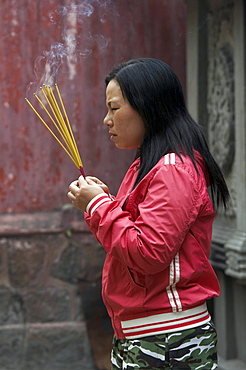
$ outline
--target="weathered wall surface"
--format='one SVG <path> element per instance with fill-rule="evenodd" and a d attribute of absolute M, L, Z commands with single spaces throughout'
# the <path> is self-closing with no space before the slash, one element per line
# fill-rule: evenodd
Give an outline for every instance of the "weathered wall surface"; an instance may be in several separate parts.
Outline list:
<path fill-rule="evenodd" d="M 69 207 L 66 195 L 69 183 L 80 175 L 78 170 L 25 102 L 26 95 L 34 103 L 32 95 L 34 83 L 28 92 L 27 85 L 35 80 L 34 67 L 38 73 L 38 81 L 43 75 L 42 55 L 55 43 L 63 41 L 64 25 L 60 22 L 57 10 L 60 5 L 67 7 L 78 4 L 91 4 L 94 8 L 92 13 L 66 24 L 66 28 L 78 41 L 77 48 L 87 56 L 80 57 L 80 62 L 59 70 L 58 81 L 82 157 L 86 173 L 100 178 L 109 185 L 111 192 L 115 193 L 124 174 L 135 153 L 118 150 L 109 141 L 107 129 L 103 127 L 102 121 L 105 113 L 104 78 L 113 66 L 126 59 L 143 56 L 149 56 L 164 60 L 174 68 L 185 88 L 185 1 L 150 0 L 64 1 L 0 0 L 0 77 L 1 81 L 0 104 L 0 301 L 0 370 L 49 370 L 104 369 L 108 369 L 112 332 L 100 296 L 100 282 L 104 253 L 102 247 L 97 244 L 87 230 L 81 213 Z"/>
<path fill-rule="evenodd" d="M 85 294 L 84 290 L 88 288 L 93 295 L 93 284 L 98 284 L 104 256 L 103 249 L 97 245 L 90 234 L 84 227 L 81 213 L 66 209 L 62 212 L 42 213 L 29 215 L 23 214 L 12 223 L 12 229 L 4 230 L 0 239 L 0 360 L 2 370 L 47 369 L 53 370 L 68 369 L 81 369 L 90 370 L 95 369 L 95 363 L 93 359 L 84 312 L 82 305 L 82 298 Z M 69 228 L 74 229 L 72 234 Z"/>
<path fill-rule="evenodd" d="M 110 185 L 112 192 L 116 192 L 123 174 L 134 155 L 117 149 L 109 141 L 107 129 L 103 127 L 102 121 L 106 111 L 105 106 L 104 78 L 114 65 L 124 60 L 141 56 L 150 56 L 162 59 L 171 64 L 185 85 L 185 23 L 183 1 L 123 1 L 105 1 L 107 8 L 100 8 L 95 0 L 91 2 L 94 6 L 94 12 L 89 16 L 81 16 L 74 25 L 65 25 L 67 30 L 72 29 L 74 37 L 78 38 L 77 46 L 86 56 L 76 64 L 71 64 L 65 72 L 59 70 L 58 81 L 63 97 L 76 137 L 86 172 L 101 178 Z M 31 110 L 25 101 L 27 86 L 31 81 L 35 81 L 34 66 L 36 59 L 41 57 L 55 42 L 62 42 L 63 25 L 58 22 L 52 23 L 52 15 L 59 4 L 65 5 L 63 1 L 47 1 L 14 0 L 0 2 L 0 54 L 1 60 L 0 71 L 1 85 L 0 104 L 1 108 L 0 169 L 0 213 L 47 211 L 61 207 L 67 201 L 66 196 L 67 185 L 80 174 L 78 170 Z M 41 63 L 39 70 L 39 80 L 43 72 Z M 30 90 L 28 99 L 35 102 Z M 69 5 L 74 1 L 66 1 Z"/>

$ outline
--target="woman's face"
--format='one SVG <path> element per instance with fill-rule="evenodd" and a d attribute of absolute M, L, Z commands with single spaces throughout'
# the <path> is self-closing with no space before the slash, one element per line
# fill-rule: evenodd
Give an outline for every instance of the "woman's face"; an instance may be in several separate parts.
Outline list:
<path fill-rule="evenodd" d="M 118 148 L 123 149 L 130 149 L 139 148 L 141 144 L 143 138 L 145 134 L 145 130 L 144 123 L 141 117 L 137 111 L 133 109 L 127 100 L 123 97 L 121 89 L 117 81 L 113 79 L 108 83 L 106 90 L 106 104 L 108 109 L 108 113 L 104 119 L 104 124 L 109 128 L 110 140 L 112 140 Z"/>

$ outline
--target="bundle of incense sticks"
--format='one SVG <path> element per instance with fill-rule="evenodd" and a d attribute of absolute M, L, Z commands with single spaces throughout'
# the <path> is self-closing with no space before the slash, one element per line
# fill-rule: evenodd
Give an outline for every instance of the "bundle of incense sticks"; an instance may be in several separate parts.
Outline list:
<path fill-rule="evenodd" d="M 73 133 L 63 101 L 57 83 L 55 89 L 58 99 L 56 98 L 55 93 L 50 86 L 44 85 L 40 88 L 45 100 L 49 104 L 47 108 L 37 94 L 34 94 L 39 103 L 44 110 L 47 114 L 51 121 L 54 125 L 56 129 L 64 143 L 64 145 L 61 141 L 46 122 L 37 111 L 28 99 L 26 98 L 27 102 L 45 126 L 53 136 L 58 142 L 68 155 L 84 177 L 85 175 L 82 162 Z"/>

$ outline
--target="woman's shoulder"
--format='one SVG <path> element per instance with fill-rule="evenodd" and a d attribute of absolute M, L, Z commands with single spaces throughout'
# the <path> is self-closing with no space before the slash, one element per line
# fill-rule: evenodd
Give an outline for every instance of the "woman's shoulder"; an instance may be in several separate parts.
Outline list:
<path fill-rule="evenodd" d="M 190 179 L 190 181 L 196 183 L 199 187 L 203 186 L 207 187 L 210 185 L 209 176 L 205 161 L 202 157 L 199 152 L 194 151 L 194 161 L 187 155 L 180 154 L 180 155 L 173 152 L 170 152 L 165 155 L 161 157 L 157 164 L 152 169 L 147 176 L 150 179 L 159 178 L 163 178 L 163 181 L 168 181 L 169 179 L 175 183 L 176 179 L 182 180 L 185 177 Z"/>
<path fill-rule="evenodd" d="M 207 171 L 207 167 L 204 160 L 200 154 L 199 152 L 194 150 L 194 162 L 190 157 L 190 156 L 180 153 L 180 155 L 179 155 L 174 152 L 170 152 L 165 155 L 165 156 L 161 157 L 157 164 L 159 168 L 161 167 L 176 166 L 183 169 L 188 171 L 189 172 L 193 173 L 194 171 L 199 173 L 201 172 L 205 174 Z"/>
<path fill-rule="evenodd" d="M 187 155 L 180 154 L 180 156 L 174 152 L 170 152 L 160 158 L 156 164 L 145 176 L 136 187 L 138 190 L 143 187 L 148 187 L 159 181 L 163 182 L 172 181 L 175 186 L 175 181 L 189 181 L 197 184 L 200 189 L 201 185 L 203 187 L 209 187 L 209 176 L 207 172 L 206 165 L 202 157 L 198 152 L 194 151 L 194 164 L 191 158 Z M 135 182 L 140 163 L 139 158 L 132 163 L 132 164 L 128 170 L 122 185 L 128 187 L 133 187 L 134 182 Z"/>
<path fill-rule="evenodd" d="M 186 170 L 189 172 L 193 172 L 194 169 L 195 171 L 195 167 L 193 163 L 191 158 L 187 155 L 179 154 L 181 155 L 179 155 L 174 152 L 170 152 L 168 153 L 162 157 L 160 159 L 156 165 L 152 170 L 161 169 L 168 170 L 174 168 Z M 195 163 L 197 166 L 197 161 L 195 157 Z"/>

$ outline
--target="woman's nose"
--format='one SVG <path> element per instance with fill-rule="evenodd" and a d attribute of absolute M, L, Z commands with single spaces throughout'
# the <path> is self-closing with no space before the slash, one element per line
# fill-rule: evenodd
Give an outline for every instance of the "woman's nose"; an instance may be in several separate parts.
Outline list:
<path fill-rule="evenodd" d="M 113 124 L 113 122 L 108 112 L 103 121 L 104 125 L 109 126 L 107 127 L 111 127 Z"/>

